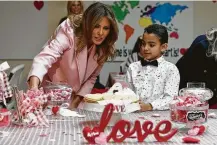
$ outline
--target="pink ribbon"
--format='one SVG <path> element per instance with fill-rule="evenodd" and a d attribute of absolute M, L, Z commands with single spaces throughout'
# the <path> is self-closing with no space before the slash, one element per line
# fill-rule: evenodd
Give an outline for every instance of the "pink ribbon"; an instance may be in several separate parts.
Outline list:
<path fill-rule="evenodd" d="M 18 104 L 18 108 L 17 108 L 20 113 L 20 115 L 22 119 L 22 123 L 23 123 L 28 126 L 44 126 L 48 127 L 49 126 L 49 122 L 42 110 L 42 105 L 47 102 L 47 95 L 43 93 L 43 90 L 42 89 L 38 90 L 34 90 L 36 91 L 31 90 L 31 91 L 29 90 L 25 93 L 20 92 L 20 98 L 16 100 L 19 100 Z M 19 113 L 15 112 L 12 119 L 13 122 L 18 122 L 19 118 L 18 114 Z M 15 95 L 18 96 L 19 96 L 19 95 Z"/>

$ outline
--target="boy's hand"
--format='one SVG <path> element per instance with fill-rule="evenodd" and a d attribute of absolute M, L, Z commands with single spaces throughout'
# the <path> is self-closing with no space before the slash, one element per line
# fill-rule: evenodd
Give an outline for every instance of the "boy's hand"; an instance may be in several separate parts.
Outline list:
<path fill-rule="evenodd" d="M 147 111 L 152 110 L 152 105 L 148 103 L 147 104 L 140 100 L 139 99 L 140 111 Z"/>

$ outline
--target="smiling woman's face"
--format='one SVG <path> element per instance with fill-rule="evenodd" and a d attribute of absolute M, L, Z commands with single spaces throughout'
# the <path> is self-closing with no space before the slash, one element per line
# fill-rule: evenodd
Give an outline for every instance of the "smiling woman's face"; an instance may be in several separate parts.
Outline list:
<path fill-rule="evenodd" d="M 96 25 L 93 30 L 92 35 L 92 41 L 95 45 L 99 45 L 102 44 L 102 43 L 106 38 L 109 34 L 110 32 L 110 22 L 108 18 L 107 17 L 103 17 L 99 23 L 97 24 Z"/>
<path fill-rule="evenodd" d="M 78 1 L 74 1 L 71 6 L 71 12 L 74 14 L 80 14 L 81 12 L 81 2 Z"/>

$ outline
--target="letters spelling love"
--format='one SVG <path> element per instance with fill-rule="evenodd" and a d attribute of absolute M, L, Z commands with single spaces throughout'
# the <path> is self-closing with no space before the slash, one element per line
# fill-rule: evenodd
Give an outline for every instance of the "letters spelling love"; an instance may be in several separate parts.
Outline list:
<path fill-rule="evenodd" d="M 107 137 L 107 142 L 109 142 L 109 140 L 113 139 L 113 141 L 119 143 L 124 141 L 125 139 L 131 137 L 136 131 L 138 143 L 139 142 L 143 142 L 145 139 L 149 134 L 153 134 L 157 141 L 162 142 L 166 142 L 176 134 L 178 130 L 176 129 L 172 129 L 172 125 L 170 121 L 168 120 L 163 120 L 158 123 L 154 129 L 153 126 L 153 122 L 149 121 L 146 121 L 141 125 L 140 121 L 136 120 L 134 123 L 134 125 L 131 130 L 131 124 L 129 121 L 125 120 L 120 120 L 113 126 L 112 130 L 108 136 Z M 90 143 L 95 143 L 95 139 L 98 135 L 99 137 L 100 132 L 103 132 L 107 125 L 110 120 L 114 110 L 114 108 L 113 104 L 107 104 L 102 114 L 99 126 L 92 129 L 89 128 L 91 127 L 85 127 L 83 130 L 83 134 L 86 140 Z M 117 135 L 118 131 L 122 134 L 121 136 Z"/>

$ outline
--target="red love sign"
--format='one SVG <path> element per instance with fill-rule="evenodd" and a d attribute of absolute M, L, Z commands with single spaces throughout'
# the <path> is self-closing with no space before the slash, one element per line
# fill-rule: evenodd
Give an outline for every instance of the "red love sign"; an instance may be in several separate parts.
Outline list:
<path fill-rule="evenodd" d="M 34 5 L 37 10 L 42 10 L 40 9 L 44 6 L 44 2 L 42 1 L 34 1 Z"/>
<path fill-rule="evenodd" d="M 113 141 L 118 143 L 122 142 L 127 138 L 132 138 L 132 136 L 135 132 L 137 135 L 136 139 L 137 137 L 138 142 L 143 142 L 148 135 L 153 134 L 157 141 L 162 142 L 166 142 L 176 134 L 178 130 L 176 129 L 172 129 L 172 125 L 170 121 L 168 120 L 163 120 L 158 123 L 155 128 L 153 128 L 154 124 L 150 121 L 146 121 L 141 125 L 140 121 L 136 120 L 134 123 L 134 125 L 131 130 L 131 124 L 129 121 L 125 120 L 119 120 L 113 127 L 111 132 L 110 133 L 107 137 L 107 142 L 112 139 Z M 102 132 L 103 132 L 107 125 L 110 120 L 114 110 L 114 108 L 113 104 L 108 104 L 105 108 L 102 114 L 101 119 L 99 125 L 99 133 L 96 131 L 90 130 L 88 126 L 83 129 L 83 134 L 86 140 L 90 143 L 95 143 L 95 138 Z M 91 134 L 90 135 L 91 139 L 86 136 L 90 132 L 95 132 Z M 123 135 L 118 135 L 118 133 L 120 133 Z"/>
<path fill-rule="evenodd" d="M 125 112 L 126 110 L 125 105 L 115 105 L 114 107 L 114 111 L 119 112 Z"/>

